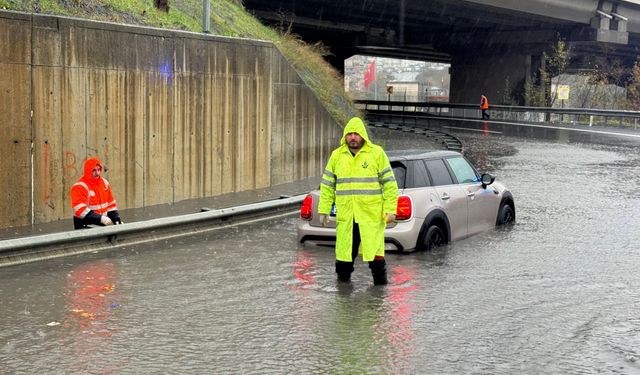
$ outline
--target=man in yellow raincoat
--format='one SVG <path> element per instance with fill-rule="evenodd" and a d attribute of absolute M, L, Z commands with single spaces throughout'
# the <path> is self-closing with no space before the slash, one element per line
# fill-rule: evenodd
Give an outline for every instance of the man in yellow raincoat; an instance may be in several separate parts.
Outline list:
<path fill-rule="evenodd" d="M 389 160 L 383 149 L 369 140 L 364 122 L 360 118 L 354 117 L 349 121 L 344 129 L 340 147 L 333 151 L 325 169 L 320 187 L 321 192 L 318 210 L 322 222 L 326 226 L 333 202 L 336 209 L 336 272 L 340 281 L 349 282 L 354 268 L 354 260 L 360 252 L 364 261 L 369 263 L 375 285 L 387 284 L 386 263 L 384 257 L 384 230 L 387 224 L 395 219 L 398 194 L 398 187 Z"/>

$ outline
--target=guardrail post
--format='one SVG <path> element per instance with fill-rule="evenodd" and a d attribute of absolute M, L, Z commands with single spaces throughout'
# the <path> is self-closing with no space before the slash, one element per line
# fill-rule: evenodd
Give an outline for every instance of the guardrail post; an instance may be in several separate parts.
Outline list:
<path fill-rule="evenodd" d="M 637 129 L 637 118 L 634 118 L 634 129 Z"/>
<path fill-rule="evenodd" d="M 593 115 L 590 115 L 589 122 L 589 126 L 591 127 L 593 123 Z"/>

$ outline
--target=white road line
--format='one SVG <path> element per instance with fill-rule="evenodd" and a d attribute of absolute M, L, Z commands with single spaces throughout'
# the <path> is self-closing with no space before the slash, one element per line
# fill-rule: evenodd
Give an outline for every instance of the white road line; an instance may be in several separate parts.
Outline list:
<path fill-rule="evenodd" d="M 493 121 L 487 121 L 490 123 L 500 124 L 515 125 L 531 127 L 551 129 L 573 131 L 589 133 L 620 136 L 625 137 L 640 138 L 640 134 L 632 134 L 615 132 L 609 131 L 586 129 L 578 129 L 565 127 L 546 125 L 538 125 L 534 124 L 522 123 L 503 121 Z M 447 117 L 430 117 L 433 119 L 441 119 L 459 121 L 482 122 L 486 122 L 486 120 L 480 120 L 466 119 Z M 451 127 L 449 128 L 456 129 L 456 127 Z"/>
<path fill-rule="evenodd" d="M 442 126 L 442 128 L 452 129 L 457 130 L 461 130 L 479 132 L 486 133 L 499 134 L 503 134 L 502 132 L 498 131 L 485 130 L 481 129 L 467 128 L 458 127 L 450 126 Z"/>

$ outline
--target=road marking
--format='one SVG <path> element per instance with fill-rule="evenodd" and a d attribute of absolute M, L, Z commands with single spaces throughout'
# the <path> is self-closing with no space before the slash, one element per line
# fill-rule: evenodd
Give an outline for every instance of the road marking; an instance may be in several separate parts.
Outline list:
<path fill-rule="evenodd" d="M 490 121 L 489 123 L 499 124 L 514 125 L 532 127 L 550 129 L 573 131 L 588 133 L 600 134 L 607 135 L 612 135 L 624 137 L 640 138 L 640 134 L 634 134 L 622 133 L 610 131 L 599 130 L 585 129 L 579 129 L 560 126 L 528 124 L 529 123 L 521 123 L 505 121 Z M 442 117 L 434 116 L 430 119 L 438 119 L 459 121 L 478 122 L 486 122 L 486 120 L 481 120 L 465 119 L 449 117 Z M 449 127 L 455 129 L 457 127 Z"/>
<path fill-rule="evenodd" d="M 503 134 L 503 133 L 499 131 L 495 131 L 479 129 L 470 128 L 466 128 L 451 126 L 442 126 L 442 128 L 453 129 L 458 130 L 462 130 L 469 131 L 486 133 L 499 134 Z"/>

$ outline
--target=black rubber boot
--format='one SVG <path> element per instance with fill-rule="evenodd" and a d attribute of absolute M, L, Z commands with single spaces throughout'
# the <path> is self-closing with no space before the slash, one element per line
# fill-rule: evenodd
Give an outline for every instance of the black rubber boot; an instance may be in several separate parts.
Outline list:
<path fill-rule="evenodd" d="M 336 272 L 338 276 L 338 281 L 343 282 L 350 282 L 350 278 L 352 273 L 354 270 L 354 266 L 353 262 L 336 261 Z"/>
<path fill-rule="evenodd" d="M 386 268 L 386 262 L 384 258 L 380 257 L 382 259 L 376 259 L 373 261 L 369 262 L 369 267 L 372 273 L 374 285 L 384 285 L 388 284 Z"/>

